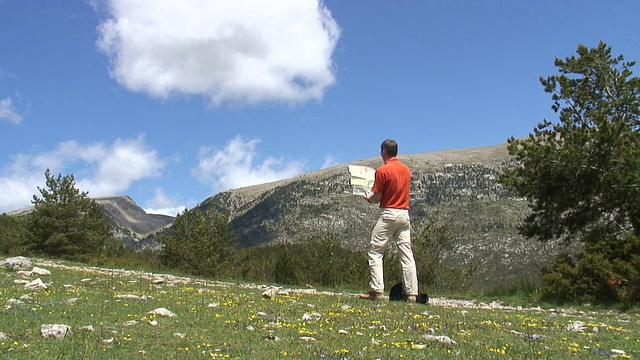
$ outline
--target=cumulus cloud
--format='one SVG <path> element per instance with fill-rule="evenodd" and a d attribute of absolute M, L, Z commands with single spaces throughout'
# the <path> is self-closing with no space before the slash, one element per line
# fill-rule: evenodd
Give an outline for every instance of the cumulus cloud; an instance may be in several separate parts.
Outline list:
<path fill-rule="evenodd" d="M 257 160 L 256 145 L 261 141 L 256 139 L 246 141 L 239 136 L 226 143 L 226 148 L 219 150 L 204 148 L 199 151 L 199 163 L 197 168 L 192 169 L 192 174 L 200 181 L 211 185 L 214 193 L 230 189 L 265 183 L 292 177 L 303 172 L 304 164 L 298 161 L 287 161 L 281 158 L 268 157 L 260 161 Z"/>
<path fill-rule="evenodd" d="M 186 210 L 186 206 L 182 205 L 177 205 L 180 203 L 175 198 L 168 195 L 160 188 L 156 188 L 154 198 L 148 202 L 148 207 L 143 210 L 149 214 L 159 214 L 172 216 L 176 216 Z"/>
<path fill-rule="evenodd" d="M 14 109 L 11 98 L 6 98 L 4 99 L 0 99 L 0 120 L 8 120 L 8 121 L 16 124 L 21 122 L 23 120 L 23 116 L 21 115 Z"/>
<path fill-rule="evenodd" d="M 0 172 L 0 213 L 30 206 L 33 195 L 38 194 L 37 187 L 44 187 L 44 172 L 48 167 L 54 175 L 60 174 L 64 176 L 68 174 L 74 174 L 77 188 L 88 192 L 90 197 L 117 195 L 128 189 L 135 182 L 150 177 L 157 176 L 164 167 L 164 163 L 158 156 L 156 151 L 145 145 L 143 136 L 132 139 L 118 139 L 112 144 L 97 143 L 93 144 L 83 144 L 73 141 L 67 141 L 59 144 L 54 150 L 35 154 L 18 154 L 13 157 L 13 161 Z"/>
<path fill-rule="evenodd" d="M 109 0 L 108 17 L 97 27 L 100 33 L 97 45 L 110 59 L 112 77 L 129 90 L 146 93 L 155 97 L 165 98 L 172 94 L 203 95 L 214 105 L 225 103 L 253 104 L 265 101 L 297 103 L 320 98 L 335 81 L 333 54 L 340 35 L 340 28 L 321 0 L 276 0 L 272 1 L 252 0 L 227 1 L 194 0 L 172 1 L 142 0 Z"/>

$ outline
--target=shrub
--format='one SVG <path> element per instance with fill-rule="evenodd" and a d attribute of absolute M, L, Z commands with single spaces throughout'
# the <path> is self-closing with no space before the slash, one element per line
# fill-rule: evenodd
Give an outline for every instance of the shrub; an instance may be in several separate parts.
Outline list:
<path fill-rule="evenodd" d="M 0 217 L 0 253 L 7 255 L 26 255 L 26 250 L 24 247 L 24 243 L 27 237 L 27 233 L 25 228 L 23 219 L 3 214 Z"/>
<path fill-rule="evenodd" d="M 175 269 L 195 275 L 213 277 L 219 275 L 223 263 L 233 251 L 231 244 L 235 241 L 235 237 L 228 222 L 228 217 L 221 213 L 215 212 L 212 208 L 205 210 L 195 208 L 178 215 L 175 219 L 172 226 L 158 235 L 157 240 L 163 245 L 159 256 L 162 264 L 170 269 Z"/>
<path fill-rule="evenodd" d="M 640 241 L 638 237 L 630 235 L 617 239 L 607 236 L 602 232 L 594 231 L 587 238 L 583 253 L 578 256 L 575 261 L 566 254 L 561 255 L 556 258 L 556 263 L 551 270 L 545 270 L 542 278 L 541 299 L 560 303 L 567 302 L 586 302 L 602 304 L 615 303 L 622 303 L 626 308 L 640 302 Z"/>

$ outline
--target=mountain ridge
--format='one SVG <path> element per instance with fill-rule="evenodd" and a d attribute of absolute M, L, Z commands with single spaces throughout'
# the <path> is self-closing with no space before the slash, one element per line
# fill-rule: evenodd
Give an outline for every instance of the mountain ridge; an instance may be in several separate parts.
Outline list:
<path fill-rule="evenodd" d="M 430 221 L 446 225 L 453 239 L 454 249 L 445 255 L 446 262 L 463 266 L 478 264 L 477 282 L 489 286 L 498 278 L 502 284 L 537 276 L 542 268 L 553 263 L 556 254 L 568 249 L 558 242 L 541 243 L 521 236 L 517 226 L 529 212 L 526 200 L 514 194 L 496 181 L 503 167 L 513 164 L 513 160 L 508 153 L 506 143 L 496 145 L 475 148 L 444 150 L 412 154 L 401 154 L 397 157 L 412 170 L 410 212 L 413 222 Z M 361 250 L 366 248 L 379 209 L 352 193 L 347 165 L 363 165 L 376 168 L 383 164 L 380 157 L 372 157 L 302 174 L 286 179 L 224 191 L 207 198 L 195 208 L 205 209 L 211 207 L 229 215 L 229 221 L 237 237 L 235 244 L 238 248 L 307 241 L 310 237 L 337 234 L 345 247 Z M 159 249 L 159 244 L 153 239 L 156 233 L 171 225 L 173 218 L 165 215 L 146 214 L 128 195 L 96 198 L 112 221 L 117 236 L 127 247 Z"/>

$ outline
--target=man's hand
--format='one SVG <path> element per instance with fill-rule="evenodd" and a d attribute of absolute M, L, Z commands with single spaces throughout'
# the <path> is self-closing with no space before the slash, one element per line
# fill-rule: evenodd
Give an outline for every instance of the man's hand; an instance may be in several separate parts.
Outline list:
<path fill-rule="evenodd" d="M 383 193 L 374 193 L 373 195 L 367 196 L 365 195 L 364 197 L 368 202 L 372 204 L 376 204 L 380 202 L 382 194 Z"/>

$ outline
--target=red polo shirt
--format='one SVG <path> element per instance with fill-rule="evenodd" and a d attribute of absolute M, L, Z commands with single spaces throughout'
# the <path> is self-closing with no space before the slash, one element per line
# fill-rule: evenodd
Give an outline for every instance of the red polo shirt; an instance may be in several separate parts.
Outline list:
<path fill-rule="evenodd" d="M 409 198 L 411 174 L 410 169 L 395 157 L 389 159 L 380 167 L 376 171 L 373 192 L 382 194 L 379 206 L 383 208 L 409 209 Z"/>

